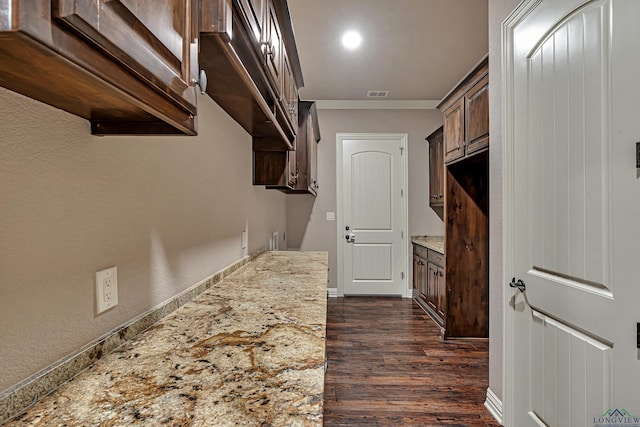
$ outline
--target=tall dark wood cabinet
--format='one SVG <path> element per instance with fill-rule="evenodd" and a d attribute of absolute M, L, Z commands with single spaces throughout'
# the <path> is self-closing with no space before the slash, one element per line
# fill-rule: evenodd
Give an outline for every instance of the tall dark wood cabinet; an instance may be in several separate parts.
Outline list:
<path fill-rule="evenodd" d="M 161 4 L 140 0 L 0 0 L 0 85 L 89 120 L 93 134 L 196 134 L 196 90 L 193 82 L 198 81 L 198 0 L 162 0 Z"/>
<path fill-rule="evenodd" d="M 444 212 L 445 232 L 444 293 L 440 313 L 430 314 L 444 329 L 444 338 L 488 338 L 489 326 L 489 273 L 488 269 L 489 251 L 489 195 L 488 161 L 489 136 L 488 95 L 489 80 L 488 71 L 488 58 L 486 57 L 437 105 L 443 114 Z M 440 276 L 435 269 L 431 274 L 433 283 L 430 287 L 438 287 L 437 280 Z"/>
<path fill-rule="evenodd" d="M 446 183 L 447 201 L 445 209 L 446 284 L 447 290 L 447 328 L 445 337 L 488 337 L 489 283 L 488 261 L 489 257 L 488 154 L 486 151 L 474 157 L 447 167 Z"/>

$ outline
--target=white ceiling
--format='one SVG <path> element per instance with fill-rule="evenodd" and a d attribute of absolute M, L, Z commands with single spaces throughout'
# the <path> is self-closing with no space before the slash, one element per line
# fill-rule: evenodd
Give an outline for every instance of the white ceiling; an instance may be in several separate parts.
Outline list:
<path fill-rule="evenodd" d="M 487 0 L 289 0 L 288 4 L 293 23 L 305 84 L 300 93 L 300 99 L 321 100 L 367 100 L 366 93 L 370 90 L 390 90 L 387 100 L 440 100 L 488 51 L 488 12 Z M 341 35 L 351 28 L 361 32 L 364 41 L 358 50 L 348 51 L 341 46 Z"/>

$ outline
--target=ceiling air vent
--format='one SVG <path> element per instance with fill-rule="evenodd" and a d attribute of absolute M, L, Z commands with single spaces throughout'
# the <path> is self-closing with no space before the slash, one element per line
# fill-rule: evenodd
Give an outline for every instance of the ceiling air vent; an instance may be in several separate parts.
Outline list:
<path fill-rule="evenodd" d="M 367 97 L 370 98 L 383 98 L 388 96 L 389 92 L 390 91 L 377 91 L 373 90 L 375 91 L 368 91 L 367 93 Z"/>

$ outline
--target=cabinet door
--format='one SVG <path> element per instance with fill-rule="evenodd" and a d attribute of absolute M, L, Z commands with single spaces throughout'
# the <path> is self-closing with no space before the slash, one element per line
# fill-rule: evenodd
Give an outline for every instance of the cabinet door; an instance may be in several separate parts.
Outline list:
<path fill-rule="evenodd" d="M 442 133 L 431 136 L 429 142 L 429 192 L 430 206 L 442 206 L 444 201 L 444 169 L 443 146 Z"/>
<path fill-rule="evenodd" d="M 263 36 L 265 9 L 265 0 L 239 0 L 239 5 L 249 27 L 249 29 L 254 38 L 254 42 L 259 46 L 264 40 Z"/>
<path fill-rule="evenodd" d="M 272 0 L 267 0 L 265 30 L 266 30 L 263 50 L 269 77 L 277 95 L 282 94 L 282 37 L 274 6 Z"/>
<path fill-rule="evenodd" d="M 445 318 L 446 304 L 446 283 L 444 269 L 441 267 L 436 267 L 435 274 L 436 278 L 437 312 L 443 319 Z"/>
<path fill-rule="evenodd" d="M 427 301 L 428 287 L 428 277 L 427 264 L 426 260 L 419 256 L 415 254 L 414 255 L 415 266 L 416 270 L 414 272 L 414 280 L 416 283 L 418 292 L 417 296 L 423 300 L 423 301 Z"/>
<path fill-rule="evenodd" d="M 420 262 L 421 258 L 414 254 L 413 257 L 413 296 L 418 298 L 420 291 L 421 273 Z"/>
<path fill-rule="evenodd" d="M 297 158 L 296 151 L 287 151 L 288 159 L 288 187 L 295 188 L 299 178 L 299 171 L 297 163 Z"/>
<path fill-rule="evenodd" d="M 437 280 L 437 267 L 433 264 L 429 262 L 427 270 L 428 277 L 427 278 L 427 291 L 426 300 L 428 305 L 435 311 L 437 311 L 438 298 L 437 291 L 438 293 Z"/>
<path fill-rule="evenodd" d="M 53 17 L 75 31 L 78 37 L 95 46 L 111 58 L 192 114 L 196 115 L 196 93 L 190 82 L 196 77 L 198 72 L 196 43 L 192 43 L 196 37 L 197 15 L 197 6 L 194 0 L 157 0 L 152 2 L 141 0 L 58 0 L 53 2 Z"/>
<path fill-rule="evenodd" d="M 298 93 L 289 60 L 285 50 L 283 48 L 282 66 L 283 64 L 282 75 L 283 80 L 282 83 L 282 102 L 289 121 L 293 129 L 297 131 L 298 125 Z"/>
<path fill-rule="evenodd" d="M 489 144 L 489 79 L 486 75 L 469 91 L 465 97 L 466 131 L 466 153 L 468 154 L 483 148 Z"/>
<path fill-rule="evenodd" d="M 309 130 L 307 138 L 308 149 L 309 163 L 309 186 L 311 187 L 312 191 L 317 192 L 319 187 L 318 183 L 317 168 L 317 157 L 318 144 L 317 137 L 315 133 L 315 125 L 313 115 L 310 115 L 308 124 Z"/>
<path fill-rule="evenodd" d="M 461 98 L 451 106 L 444 112 L 443 124 L 444 132 L 444 157 L 445 163 L 455 160 L 464 156 L 464 98 Z"/>

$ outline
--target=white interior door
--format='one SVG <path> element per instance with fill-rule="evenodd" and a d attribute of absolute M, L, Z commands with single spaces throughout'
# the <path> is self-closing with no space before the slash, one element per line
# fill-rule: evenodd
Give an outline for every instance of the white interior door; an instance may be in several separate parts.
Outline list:
<path fill-rule="evenodd" d="M 605 418 L 618 417 L 612 425 L 640 426 L 640 355 L 637 348 L 637 324 L 640 320 L 640 181 L 636 176 L 635 143 L 640 140 L 640 89 L 637 83 L 640 64 L 640 0 L 526 0 L 505 23 L 505 94 L 507 172 L 506 177 L 505 273 L 523 281 L 527 290 L 508 292 L 505 373 L 505 426 L 583 426 L 610 425 Z M 620 414 L 635 416 L 621 423 Z"/>
<path fill-rule="evenodd" d="M 341 162 L 338 182 L 339 212 L 339 256 L 342 255 L 342 295 L 407 295 L 405 260 L 406 255 L 404 194 L 406 175 L 406 167 L 403 153 L 406 148 L 406 135 L 348 135 L 342 134 L 337 136 Z"/>

